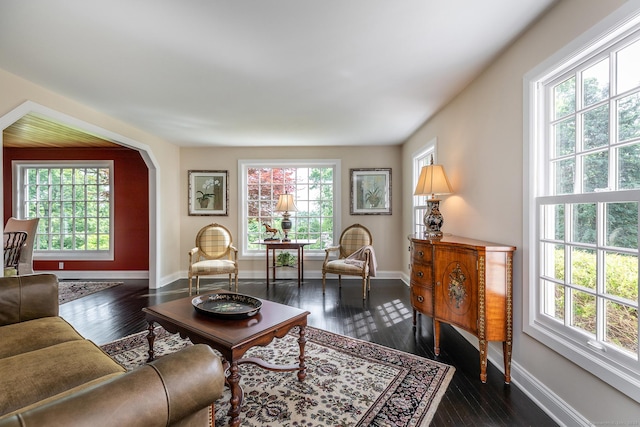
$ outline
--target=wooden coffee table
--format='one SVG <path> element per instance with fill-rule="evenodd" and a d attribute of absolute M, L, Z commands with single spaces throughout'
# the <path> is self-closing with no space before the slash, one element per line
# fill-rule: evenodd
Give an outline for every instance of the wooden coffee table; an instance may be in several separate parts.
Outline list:
<path fill-rule="evenodd" d="M 191 302 L 193 298 L 189 297 L 142 309 L 148 323 L 149 361 L 153 360 L 155 335 L 153 323 L 157 323 L 172 333 L 179 333 L 183 337 L 187 337 L 194 343 L 205 343 L 223 354 L 225 367 L 230 370 L 226 381 L 231 391 L 231 407 L 228 414 L 231 418 L 230 425 L 236 427 L 240 425 L 240 410 L 243 398 L 243 391 L 239 384 L 240 376 L 238 366 L 245 363 L 251 363 L 272 371 L 298 371 L 298 380 L 303 381 L 306 376 L 306 369 L 304 352 L 306 340 L 305 335 L 306 331 L 308 311 L 264 300 L 259 313 L 252 317 L 239 320 L 231 320 L 215 318 L 196 312 Z M 276 338 L 282 338 L 295 326 L 299 326 L 299 363 L 284 366 L 274 365 L 257 358 L 243 358 L 244 354 L 252 347 L 259 345 L 264 347 Z"/>

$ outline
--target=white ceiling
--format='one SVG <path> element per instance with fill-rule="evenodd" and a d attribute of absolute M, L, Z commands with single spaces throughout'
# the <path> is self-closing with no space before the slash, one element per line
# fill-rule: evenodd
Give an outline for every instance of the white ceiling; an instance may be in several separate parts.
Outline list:
<path fill-rule="evenodd" d="M 1 0 L 0 5 L 0 68 L 4 69 L 181 146 L 265 146 L 393 144 L 403 143 L 419 126 L 461 90 L 555 0 L 181 0 Z"/>

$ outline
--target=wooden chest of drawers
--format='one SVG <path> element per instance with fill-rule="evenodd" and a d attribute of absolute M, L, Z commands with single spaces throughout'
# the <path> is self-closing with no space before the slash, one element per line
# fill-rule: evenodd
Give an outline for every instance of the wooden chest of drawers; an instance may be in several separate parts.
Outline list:
<path fill-rule="evenodd" d="M 481 381 L 486 383 L 487 345 L 488 341 L 502 341 L 503 347 L 506 383 L 510 383 L 510 371 L 512 340 L 512 268 L 514 247 L 454 236 L 446 236 L 440 239 L 430 240 L 415 236 L 409 236 L 411 255 L 411 271 L 410 276 L 411 298 L 415 326 L 417 312 L 433 317 L 434 333 L 434 351 L 437 356 L 440 352 L 439 342 L 440 322 L 452 324 L 477 336 L 479 340 Z"/>

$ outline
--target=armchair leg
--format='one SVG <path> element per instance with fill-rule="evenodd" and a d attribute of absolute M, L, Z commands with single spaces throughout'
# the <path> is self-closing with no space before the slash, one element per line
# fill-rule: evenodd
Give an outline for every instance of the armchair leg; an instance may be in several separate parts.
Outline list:
<path fill-rule="evenodd" d="M 196 276 L 196 294 L 199 294 L 199 286 L 200 276 Z"/>
<path fill-rule="evenodd" d="M 232 276 L 231 272 L 228 276 L 229 285 L 228 286 L 229 290 L 233 289 L 232 288 Z M 237 287 L 236 289 L 236 294 L 237 292 Z"/>
<path fill-rule="evenodd" d="M 325 278 L 326 274 L 327 273 L 323 272 L 322 279 L 322 293 L 324 296 L 325 292 Z"/>
<path fill-rule="evenodd" d="M 238 293 L 238 275 L 236 272 L 235 277 L 235 292 Z"/>
<path fill-rule="evenodd" d="M 363 300 L 367 299 L 366 298 L 367 292 L 367 281 L 366 277 L 363 277 L 362 283 L 363 295 Z"/>
<path fill-rule="evenodd" d="M 193 277 L 189 276 L 189 296 L 193 295 L 192 294 L 192 278 Z"/>

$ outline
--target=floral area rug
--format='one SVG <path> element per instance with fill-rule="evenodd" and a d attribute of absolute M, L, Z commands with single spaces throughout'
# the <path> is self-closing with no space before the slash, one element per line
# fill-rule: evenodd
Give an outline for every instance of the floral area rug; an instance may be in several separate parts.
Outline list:
<path fill-rule="evenodd" d="M 428 426 L 455 370 L 451 366 L 375 344 L 332 333 L 307 326 L 305 354 L 307 377 L 302 383 L 298 381 L 296 372 L 272 372 L 250 364 L 240 365 L 240 384 L 244 391 L 244 400 L 241 409 L 242 426 L 342 426 Z M 145 331 L 102 346 L 105 351 L 129 370 L 145 363 L 148 347 Z M 254 347 L 247 352 L 246 357 L 259 357 L 272 363 L 281 364 L 296 363 L 298 355 L 297 327 L 291 333 L 265 347 Z M 183 339 L 158 328 L 154 349 L 157 358 L 191 344 L 188 339 Z M 228 425 L 229 390 L 225 387 L 225 394 L 215 405 L 215 426 L 220 427 Z"/>
<path fill-rule="evenodd" d="M 75 281 L 59 281 L 59 305 L 63 304 L 80 298 L 115 286 L 123 284 L 123 282 L 97 282 Z"/>

